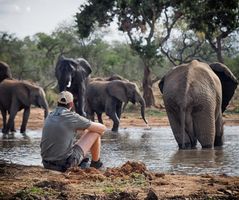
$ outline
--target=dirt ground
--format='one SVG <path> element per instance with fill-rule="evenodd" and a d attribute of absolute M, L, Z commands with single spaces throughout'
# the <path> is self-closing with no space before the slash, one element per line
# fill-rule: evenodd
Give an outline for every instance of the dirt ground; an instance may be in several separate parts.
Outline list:
<path fill-rule="evenodd" d="M 138 127 L 146 127 L 145 123 L 142 119 L 140 115 L 139 111 L 134 111 L 130 113 L 123 113 L 121 117 L 120 124 L 120 128 L 133 127 L 131 126 Z M 27 126 L 28 129 L 40 129 L 43 127 L 44 117 L 44 112 L 42 109 L 36 108 L 32 108 L 31 111 L 29 119 Z M 148 116 L 146 110 L 146 118 L 150 127 L 167 126 L 169 126 L 168 117 L 167 119 L 166 113 L 164 109 L 160 110 L 161 115 L 157 116 L 152 115 Z M 239 125 L 239 114 L 233 114 L 229 113 L 231 114 L 224 114 L 223 117 L 225 125 Z M 22 119 L 22 111 L 17 114 L 15 121 L 16 128 L 19 129 Z M 110 120 L 107 116 L 103 115 L 103 120 L 105 125 L 110 129 L 112 126 L 112 120 Z M 0 116 L 0 127 L 2 127 L 2 119 Z"/>
<path fill-rule="evenodd" d="M 212 174 L 206 174 L 198 176 L 155 173 L 148 171 L 143 163 L 140 163 L 128 161 L 123 165 L 116 168 L 109 168 L 101 171 L 91 168 L 83 170 L 79 169 L 71 169 L 64 173 L 56 172 L 44 169 L 40 166 L 26 166 L 13 164 L 0 161 L 0 199 L 72 199 L 95 200 L 104 200 L 123 199 L 127 200 L 138 199 L 152 200 L 161 199 L 239 199 L 239 177 L 231 177 L 224 175 L 216 176 Z M 120 126 L 122 128 L 132 126 L 145 127 L 145 124 L 138 113 L 130 113 L 132 114 L 123 113 Z M 38 129 L 42 128 L 43 122 L 43 111 L 39 109 L 32 109 L 28 125 L 28 129 Z M 151 127 L 156 126 L 168 126 L 169 124 L 166 115 L 162 109 L 162 115 L 158 116 L 146 116 Z M 225 114 L 224 119 L 226 125 L 239 125 L 239 114 Z M 18 129 L 21 122 L 21 117 L 22 113 L 19 113 L 16 119 L 16 128 Z M 104 115 L 104 119 L 107 127 L 110 128 L 113 123 Z"/>

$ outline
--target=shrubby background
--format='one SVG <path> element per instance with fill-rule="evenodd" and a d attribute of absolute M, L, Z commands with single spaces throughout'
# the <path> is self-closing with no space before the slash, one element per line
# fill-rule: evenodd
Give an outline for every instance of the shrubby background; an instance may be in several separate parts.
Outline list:
<path fill-rule="evenodd" d="M 230 1 L 230 4 L 226 1 L 213 2 L 209 1 L 158 1 L 151 0 L 147 1 L 143 1 L 139 4 L 136 0 L 132 1 L 89 1 L 90 3 L 81 6 L 74 19 L 75 22 L 71 24 L 61 24 L 50 34 L 40 33 L 22 38 L 16 37 L 14 33 L 0 32 L 0 59 L 10 65 L 14 78 L 21 80 L 25 79 L 33 82 L 43 87 L 47 94 L 47 98 L 50 106 L 54 105 L 55 97 L 57 90 L 54 72 L 56 61 L 60 55 L 73 58 L 82 57 L 88 60 L 92 67 L 93 71 L 91 76 L 96 77 L 109 76 L 116 73 L 138 84 L 143 93 L 148 107 L 155 106 L 158 102 L 159 91 L 157 91 L 157 83 L 167 70 L 176 65 L 196 59 L 209 63 L 218 61 L 223 62 L 229 67 L 239 80 L 239 4 L 237 0 Z M 123 32 L 128 38 L 127 42 L 119 41 L 113 41 L 107 42 L 102 39 L 107 32 L 104 27 L 110 26 L 112 21 L 116 21 L 118 30 Z M 235 94 L 234 101 L 238 102 L 238 98 Z M 150 90 L 154 89 L 153 96 L 151 96 Z M 238 103 L 235 103 L 237 111 L 238 109 Z"/>

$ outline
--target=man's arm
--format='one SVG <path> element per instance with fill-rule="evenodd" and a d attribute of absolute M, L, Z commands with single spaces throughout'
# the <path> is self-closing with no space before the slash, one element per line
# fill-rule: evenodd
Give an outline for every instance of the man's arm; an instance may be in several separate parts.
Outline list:
<path fill-rule="evenodd" d="M 107 128 L 106 127 L 106 126 L 100 123 L 94 122 L 91 121 L 91 122 L 90 126 L 83 132 L 93 132 L 97 133 L 101 136 L 103 135 Z M 81 130 L 80 128 L 79 130 Z"/>
<path fill-rule="evenodd" d="M 106 126 L 100 123 L 95 122 L 91 122 L 91 125 L 86 129 L 91 132 L 95 132 L 101 135 L 102 136 L 106 130 Z"/>

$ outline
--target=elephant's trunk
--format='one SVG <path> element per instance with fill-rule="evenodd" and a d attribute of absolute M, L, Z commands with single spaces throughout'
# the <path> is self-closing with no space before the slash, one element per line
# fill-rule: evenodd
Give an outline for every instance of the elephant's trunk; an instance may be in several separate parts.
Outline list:
<path fill-rule="evenodd" d="M 145 102 L 143 98 L 142 97 L 139 99 L 139 103 L 141 104 L 141 114 L 142 118 L 146 124 L 148 124 L 147 120 L 145 118 Z"/>
<path fill-rule="evenodd" d="M 48 109 L 48 108 L 44 110 L 44 120 L 48 115 L 48 111 L 49 113 Z"/>
<path fill-rule="evenodd" d="M 47 100 L 46 100 L 44 91 L 42 89 L 42 94 L 40 98 L 38 98 L 38 107 L 42 108 L 43 110 L 44 108 L 44 118 L 46 118 L 47 117 L 49 112 L 49 108 Z"/>

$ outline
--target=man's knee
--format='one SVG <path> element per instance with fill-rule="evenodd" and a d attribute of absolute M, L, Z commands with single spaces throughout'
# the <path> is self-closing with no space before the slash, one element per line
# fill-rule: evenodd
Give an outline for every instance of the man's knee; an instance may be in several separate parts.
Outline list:
<path fill-rule="evenodd" d="M 99 137 L 103 136 L 105 132 L 106 131 L 99 132 L 91 131 L 87 132 L 91 134 L 95 134 L 99 135 Z"/>

